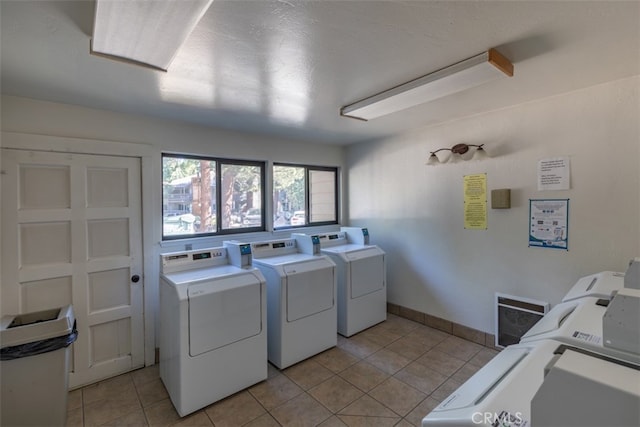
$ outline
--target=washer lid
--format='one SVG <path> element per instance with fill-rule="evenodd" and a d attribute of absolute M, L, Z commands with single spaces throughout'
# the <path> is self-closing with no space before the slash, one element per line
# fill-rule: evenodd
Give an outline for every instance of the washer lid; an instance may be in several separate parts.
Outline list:
<path fill-rule="evenodd" d="M 507 347 L 482 368 L 471 378 L 437 407 L 436 410 L 453 410 L 468 407 L 475 405 L 491 390 L 495 388 L 497 384 L 504 380 L 507 376 L 529 353 L 528 348 L 511 348 Z"/>
<path fill-rule="evenodd" d="M 231 265 L 222 265 L 220 266 L 203 268 L 183 271 L 165 274 L 163 275 L 167 280 L 175 285 L 181 285 L 187 283 L 197 282 L 213 278 L 239 274 L 246 274 L 250 272 L 250 270 L 244 269 Z"/>

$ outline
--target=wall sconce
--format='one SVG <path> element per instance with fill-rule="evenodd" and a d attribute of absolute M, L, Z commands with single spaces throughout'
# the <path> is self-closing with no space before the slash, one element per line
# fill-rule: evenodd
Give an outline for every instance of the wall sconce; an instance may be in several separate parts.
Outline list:
<path fill-rule="evenodd" d="M 461 157 L 470 150 L 470 147 L 475 147 L 476 149 L 472 156 L 471 160 L 482 160 L 490 157 L 483 148 L 484 144 L 477 145 L 471 144 L 459 143 L 450 148 L 441 148 L 432 152 L 426 164 L 429 165 L 434 165 L 442 163 L 456 163 L 461 160 L 468 160 Z M 450 151 L 451 155 L 444 161 L 441 161 L 436 154 L 441 151 Z"/>

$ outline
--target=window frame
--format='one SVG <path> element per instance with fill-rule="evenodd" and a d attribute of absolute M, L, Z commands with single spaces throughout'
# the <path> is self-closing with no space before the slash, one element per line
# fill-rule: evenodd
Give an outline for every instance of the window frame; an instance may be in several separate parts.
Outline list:
<path fill-rule="evenodd" d="M 306 227 L 333 225 L 339 224 L 339 176 L 339 168 L 331 166 L 323 166 L 300 164 L 280 162 L 273 162 L 271 168 L 272 178 L 274 174 L 272 169 L 277 166 L 284 167 L 304 168 L 305 186 L 305 225 L 289 225 L 277 227 L 273 226 L 274 231 L 278 231 Z M 333 172 L 335 177 L 334 184 L 334 208 L 335 220 L 329 221 L 321 221 L 311 222 L 310 201 L 310 171 L 318 171 Z M 271 193 L 273 197 L 274 186 L 272 182 L 272 189 Z M 272 206 L 271 218 L 273 216 L 273 211 L 274 207 Z"/>
<path fill-rule="evenodd" d="M 266 194 L 268 190 L 266 183 L 266 170 L 267 166 L 265 161 L 253 160 L 233 159 L 210 156 L 162 152 L 161 155 L 161 182 L 164 183 L 163 171 L 165 158 L 188 159 L 215 162 L 215 212 L 216 218 L 222 218 L 222 169 L 224 165 L 243 166 L 254 166 L 260 168 L 260 190 L 261 222 L 260 226 L 231 228 L 222 228 L 222 220 L 216 220 L 216 231 L 190 234 L 185 234 L 165 235 L 164 230 L 164 208 L 165 202 L 163 189 L 161 212 L 162 224 L 162 242 L 186 239 L 248 233 L 266 231 L 266 219 L 265 210 Z"/>

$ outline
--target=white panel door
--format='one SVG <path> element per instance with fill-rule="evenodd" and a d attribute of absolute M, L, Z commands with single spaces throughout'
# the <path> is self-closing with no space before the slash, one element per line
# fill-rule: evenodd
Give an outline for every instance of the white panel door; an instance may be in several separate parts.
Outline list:
<path fill-rule="evenodd" d="M 69 378 L 71 387 L 85 385 L 144 365 L 144 354 L 140 158 L 2 149 L 2 257 L 0 293 L 3 314 L 32 312 L 73 303 L 79 335 L 73 347 L 72 370 Z"/>

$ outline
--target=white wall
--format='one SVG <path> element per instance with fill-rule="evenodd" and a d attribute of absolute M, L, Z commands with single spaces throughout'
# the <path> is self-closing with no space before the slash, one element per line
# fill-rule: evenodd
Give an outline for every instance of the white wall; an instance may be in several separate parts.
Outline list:
<path fill-rule="evenodd" d="M 55 151 L 77 150 L 85 144 L 87 152 L 95 152 L 95 146 L 133 147 L 131 152 L 151 153 L 142 161 L 144 238 L 145 258 L 145 302 L 146 334 L 147 363 L 153 363 L 154 334 L 158 305 L 159 254 L 184 249 L 186 244 L 192 244 L 194 249 L 221 245 L 224 240 L 240 238 L 246 241 L 263 240 L 288 236 L 290 231 L 256 233 L 165 242 L 161 241 L 162 213 L 161 152 L 172 152 L 261 161 L 294 163 L 337 167 L 343 172 L 345 163 L 344 147 L 322 144 L 314 144 L 246 133 L 226 131 L 147 117 L 121 114 L 112 112 L 10 96 L 2 96 L 1 111 L 1 129 L 4 135 L 12 133 L 12 146 L 18 141 L 27 141 L 28 147 Z M 317 227 L 312 230 L 336 230 L 338 226 Z M 341 190 L 341 205 L 346 205 L 345 192 Z M 33 137 L 29 134 L 43 135 L 47 137 Z M 124 144 L 108 144 L 115 141 Z M 272 199 L 267 197 L 267 204 Z"/>
<path fill-rule="evenodd" d="M 386 140 L 350 146 L 347 151 L 349 215 L 351 225 L 369 226 L 372 240 L 388 252 L 388 298 L 391 302 L 493 334 L 493 292 L 502 292 L 557 303 L 579 277 L 604 270 L 624 271 L 629 258 L 640 255 L 640 100 L 639 95 L 640 77 L 636 76 L 570 93 L 410 132 Z M 569 198 L 569 251 L 528 247 L 528 200 L 538 198 Z M 511 188 L 512 208 L 507 210 L 488 209 L 488 229 L 481 231 L 463 229 L 463 175 L 487 173 L 487 189 Z M 567 191 L 537 191 L 536 168 L 538 159 L 569 155 L 571 162 L 571 189 Z M 425 166 L 429 151 L 461 142 L 476 144 L 485 143 L 487 152 L 494 158 L 479 162 Z"/>

